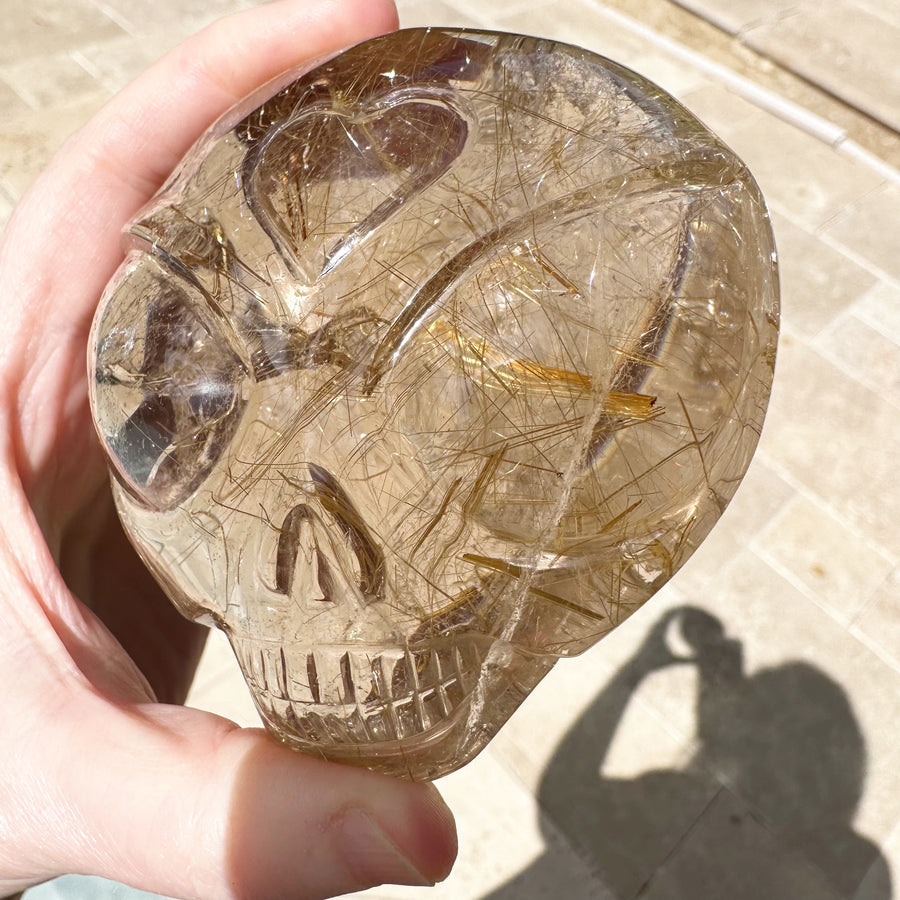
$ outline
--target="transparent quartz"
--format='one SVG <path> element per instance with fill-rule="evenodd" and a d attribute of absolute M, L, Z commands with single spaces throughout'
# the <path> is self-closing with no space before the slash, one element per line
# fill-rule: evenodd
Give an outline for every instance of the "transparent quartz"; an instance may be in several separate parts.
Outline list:
<path fill-rule="evenodd" d="M 763 199 L 742 161 L 681 105 L 638 74 L 574 46 L 518 35 L 433 29 L 404 31 L 361 44 L 312 69 L 289 73 L 220 120 L 194 147 L 165 186 L 127 228 L 128 253 L 97 311 L 90 351 L 93 413 L 110 462 L 119 516 L 140 554 L 181 611 L 226 632 L 266 725 L 277 738 L 298 750 L 415 779 L 439 777 L 473 758 L 560 657 L 583 652 L 653 595 L 701 543 L 737 488 L 756 446 L 773 376 L 779 302 L 773 240 Z"/>

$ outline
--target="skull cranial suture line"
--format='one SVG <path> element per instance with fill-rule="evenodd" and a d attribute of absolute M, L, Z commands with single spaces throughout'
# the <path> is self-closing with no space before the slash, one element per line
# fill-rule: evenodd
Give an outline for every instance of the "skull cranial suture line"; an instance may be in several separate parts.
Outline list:
<path fill-rule="evenodd" d="M 688 111 L 642 77 L 584 50 L 536 38 L 434 29 L 400 32 L 357 46 L 308 72 L 291 73 L 217 122 L 128 229 L 130 250 L 98 309 L 91 342 L 92 409 L 110 463 L 119 514 L 135 546 L 181 611 L 226 630 L 266 726 L 293 748 L 414 778 L 432 778 L 458 767 L 477 753 L 560 657 L 580 653 L 639 607 L 679 568 L 707 534 L 738 486 L 757 442 L 772 379 L 779 308 L 773 242 L 763 199 L 744 165 Z"/>

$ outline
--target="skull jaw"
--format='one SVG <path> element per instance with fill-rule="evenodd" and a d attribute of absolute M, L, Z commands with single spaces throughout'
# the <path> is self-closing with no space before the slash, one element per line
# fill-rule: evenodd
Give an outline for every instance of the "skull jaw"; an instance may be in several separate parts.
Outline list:
<path fill-rule="evenodd" d="M 376 673 L 381 673 L 377 695 L 351 703 L 327 703 L 287 698 L 286 692 L 259 670 L 259 644 L 229 636 L 267 732 L 287 746 L 303 753 L 413 781 L 433 780 L 460 768 L 476 756 L 556 663 L 555 656 L 537 656 L 517 646 L 486 635 L 465 635 L 443 641 L 439 647 L 414 653 L 399 646 L 382 648 L 380 653 L 364 655 Z M 353 651 L 343 646 L 316 648 L 315 658 L 349 659 Z M 410 667 L 424 670 L 409 684 Z"/>

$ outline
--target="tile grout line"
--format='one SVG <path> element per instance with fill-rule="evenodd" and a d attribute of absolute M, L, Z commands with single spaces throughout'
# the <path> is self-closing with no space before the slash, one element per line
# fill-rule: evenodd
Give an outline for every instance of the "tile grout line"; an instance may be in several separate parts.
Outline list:
<path fill-rule="evenodd" d="M 893 672 L 900 673 L 900 662 L 896 659 L 891 657 L 888 651 L 879 645 L 854 622 L 846 629 L 848 634 L 852 637 L 862 646 L 871 653 Z M 898 822 L 898 828 L 900 828 L 900 822 Z"/>
<path fill-rule="evenodd" d="M 861 322 L 882 336 L 896 346 L 900 347 L 900 342 L 894 330 L 885 326 L 885 322 L 877 314 L 863 306 L 863 300 L 866 294 L 862 294 L 851 308 L 853 315 Z M 870 291 L 881 286 L 877 282 Z M 885 300 L 884 306 L 888 305 L 889 301 Z"/>
<path fill-rule="evenodd" d="M 882 585 L 886 583 L 890 577 L 890 572 L 869 592 L 860 608 L 856 614 L 843 617 L 833 607 L 821 602 L 817 598 L 817 592 L 796 575 L 792 569 L 772 555 L 754 539 L 749 543 L 749 549 L 755 556 L 816 607 L 827 615 L 844 631 L 850 634 L 854 624 L 859 618 L 863 610 L 868 607 Z M 900 671 L 896 662 L 890 668 Z"/>
<path fill-rule="evenodd" d="M 880 267 L 876 263 L 844 244 L 839 240 L 830 235 L 825 231 L 818 231 L 812 235 L 832 249 L 842 254 L 882 282 L 887 283 L 893 287 L 900 288 L 900 279 Z"/>
<path fill-rule="evenodd" d="M 805 341 L 808 347 L 828 361 L 845 375 L 847 379 L 878 394 L 884 402 L 900 410 L 900 393 L 895 397 L 880 391 L 876 384 L 866 380 L 836 352 L 835 348 L 828 342 L 854 320 L 858 323 L 867 327 L 900 350 L 900 345 L 877 327 L 873 327 L 857 313 L 854 304 L 842 310 L 825 326 L 809 340 Z M 794 339 L 799 339 L 799 335 L 793 334 Z"/>
<path fill-rule="evenodd" d="M 772 457 L 763 449 L 757 454 L 766 465 L 799 496 L 826 512 L 829 516 L 839 522 L 857 537 L 873 544 L 873 538 L 849 519 L 836 507 L 792 475 L 789 469 L 776 459 Z M 894 567 L 900 566 L 900 555 L 877 543 L 876 547 L 880 554 Z"/>
<path fill-rule="evenodd" d="M 8 77 L 4 77 L 3 71 L 9 67 L 4 66 L 0 73 L 0 82 L 8 87 L 26 106 L 30 112 L 40 112 L 40 106 L 32 95 L 23 92 L 14 80 L 10 80 Z M 21 114 L 26 112 L 24 109 Z"/>
<path fill-rule="evenodd" d="M 74 62 L 95 79 L 98 83 L 103 84 L 102 73 L 84 54 L 82 48 L 78 48 L 70 51 L 70 57 Z"/>
<path fill-rule="evenodd" d="M 118 13 L 102 0 L 89 0 L 92 6 L 121 29 L 126 34 L 133 37 L 139 36 L 134 30 L 131 22 L 117 14 Z"/>
<path fill-rule="evenodd" d="M 826 144 L 837 151 L 873 169 L 882 177 L 900 185 L 900 171 L 868 151 L 856 142 L 849 139 L 845 130 L 817 114 L 714 61 L 622 13 L 604 6 L 600 0 L 584 0 L 595 12 L 678 59 L 691 65 L 729 87 L 749 102 Z"/>
<path fill-rule="evenodd" d="M 768 202 L 769 208 L 810 237 L 814 238 L 860 267 L 880 281 L 885 282 L 893 287 L 900 288 L 900 279 L 895 276 L 828 233 L 827 229 L 840 220 L 850 208 L 878 193 L 886 187 L 882 185 L 864 193 L 844 206 L 841 210 L 819 225 L 811 226 L 808 221 L 793 215 L 790 207 Z"/>
<path fill-rule="evenodd" d="M 592 862 L 569 837 L 560 825 L 555 817 L 542 803 L 539 796 L 517 770 L 515 766 L 510 766 L 504 755 L 489 744 L 482 752 L 485 756 L 489 756 L 493 761 L 505 774 L 533 803 L 533 812 L 537 819 L 544 853 L 551 851 L 551 842 L 543 830 L 542 819 L 552 830 L 554 839 L 567 849 L 573 857 L 582 862 L 591 876 L 590 884 L 602 894 L 601 900 L 623 900 L 617 896 L 614 896 L 603 878 L 594 868 Z"/>
<path fill-rule="evenodd" d="M 814 590 L 796 576 L 794 572 L 768 553 L 758 542 L 758 535 L 749 540 L 748 549 L 761 563 L 769 568 L 798 592 L 804 599 L 829 618 L 844 631 L 894 672 L 900 673 L 900 660 L 891 656 L 888 651 L 878 645 L 860 626 L 860 622 L 873 607 L 877 601 L 878 592 L 890 581 L 897 565 L 892 556 L 886 559 L 891 565 L 891 570 L 873 587 L 856 613 L 843 619 L 839 615 L 833 608 L 818 601 Z M 811 494 L 806 499 L 815 502 L 815 495 Z M 816 504 L 828 510 L 828 506 L 820 502 Z"/>
<path fill-rule="evenodd" d="M 638 889 L 634 896 L 635 900 L 645 897 L 654 880 L 667 864 L 681 849 L 691 835 L 697 828 L 701 820 L 727 788 L 713 773 L 714 783 L 718 784 L 718 788 L 694 820 L 684 831 L 666 856 Z"/>
<path fill-rule="evenodd" d="M 860 314 L 859 307 L 863 298 L 868 291 L 864 291 L 848 304 L 836 312 L 833 317 L 817 330 L 806 332 L 798 330 L 789 323 L 783 322 L 781 332 L 786 338 L 804 345 L 830 361 L 847 376 L 858 384 L 867 387 L 871 390 L 878 391 L 870 386 L 839 357 L 831 358 L 834 351 L 827 348 L 825 344 L 835 333 L 847 325 L 852 318 L 861 323 L 867 325 L 900 350 L 900 342 L 889 333 L 879 328 L 878 324 L 867 321 L 865 315 Z M 871 289 L 879 286 L 880 282 L 876 281 Z"/>
<path fill-rule="evenodd" d="M 900 562 L 900 554 L 893 553 L 889 549 L 874 543 L 870 535 L 853 523 L 840 516 L 835 515 L 836 510 L 820 496 L 811 491 L 805 492 L 795 488 L 795 494 L 823 514 L 838 523 L 855 538 L 871 546 L 875 554 L 881 557 L 891 568 L 895 568 Z M 750 537 L 748 543 L 751 547 L 757 540 L 779 524 L 789 515 L 789 510 L 794 498 L 790 498 L 761 528 L 756 529 L 755 533 Z M 770 461 L 766 460 L 767 466 Z"/>

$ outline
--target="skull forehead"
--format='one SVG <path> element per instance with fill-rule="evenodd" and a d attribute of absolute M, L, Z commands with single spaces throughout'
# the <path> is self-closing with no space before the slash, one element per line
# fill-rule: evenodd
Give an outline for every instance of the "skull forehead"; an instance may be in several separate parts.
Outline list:
<path fill-rule="evenodd" d="M 253 269 L 272 285 L 268 314 L 298 323 L 361 303 L 384 317 L 394 318 L 406 304 L 410 284 L 423 284 L 439 265 L 479 238 L 513 244 L 528 239 L 530 222 L 521 215 L 572 193 L 573 184 L 592 187 L 581 205 L 594 208 L 620 204 L 621 184 L 608 180 L 667 156 L 695 135 L 654 108 L 646 109 L 632 99 L 628 84 L 573 49 L 547 53 L 541 42 L 431 33 L 383 38 L 383 48 L 355 49 L 295 80 L 243 118 L 228 115 L 182 164 L 176 175 L 131 229 L 137 236 L 179 257 L 192 242 L 209 246 L 207 266 L 192 266 L 200 277 L 224 263 L 223 248 L 253 260 Z M 340 288 L 327 275 L 340 268 Z M 561 209 L 546 209 L 548 215 L 561 217 Z"/>

